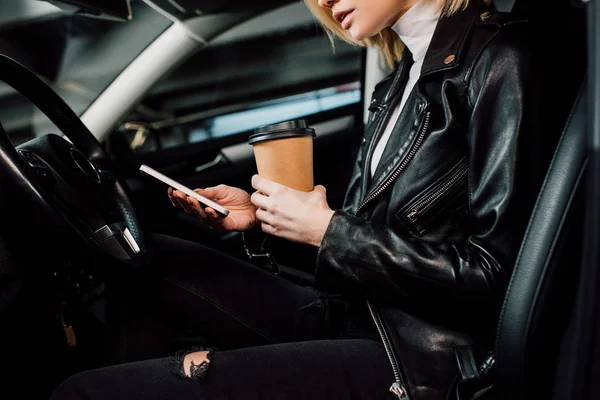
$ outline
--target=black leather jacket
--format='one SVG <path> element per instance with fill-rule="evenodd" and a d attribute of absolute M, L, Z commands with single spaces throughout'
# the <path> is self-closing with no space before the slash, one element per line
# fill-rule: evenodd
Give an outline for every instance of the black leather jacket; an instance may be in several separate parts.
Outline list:
<path fill-rule="evenodd" d="M 439 21 L 423 64 L 421 76 L 403 109 L 374 176 L 370 178 L 370 166 L 373 150 L 403 92 L 412 60 L 408 51 L 393 73 L 376 86 L 370 108 L 370 116 L 343 208 L 335 212 L 317 255 L 316 287 L 328 291 L 362 291 L 366 296 L 378 329 L 389 351 L 396 378 L 394 388 L 399 394 L 403 389 L 412 400 L 443 398 L 451 380 L 458 371 L 454 357 L 455 348 L 466 345 L 490 349 L 499 308 L 541 180 L 543 169 L 536 150 L 537 129 L 535 75 L 527 34 L 528 24 L 510 15 L 493 11 L 475 0 L 465 11 Z"/>

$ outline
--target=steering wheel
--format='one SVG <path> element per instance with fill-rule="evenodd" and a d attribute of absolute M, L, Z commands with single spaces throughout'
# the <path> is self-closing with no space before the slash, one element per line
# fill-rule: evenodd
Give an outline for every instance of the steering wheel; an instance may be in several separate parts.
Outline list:
<path fill-rule="evenodd" d="M 28 99 L 57 126 L 65 137 L 55 134 L 45 134 L 15 148 L 0 124 L 0 178 L 7 179 L 25 196 L 42 215 L 59 226 L 73 232 L 87 244 L 125 263 L 137 266 L 147 264 L 152 253 L 138 219 L 124 187 L 111 169 L 111 161 L 97 140 L 75 113 L 52 88 L 26 67 L 11 58 L 0 54 L 0 79 Z"/>

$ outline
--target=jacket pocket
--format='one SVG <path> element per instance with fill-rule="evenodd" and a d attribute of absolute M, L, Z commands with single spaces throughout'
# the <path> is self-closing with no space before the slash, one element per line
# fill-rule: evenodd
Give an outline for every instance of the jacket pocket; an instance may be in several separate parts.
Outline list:
<path fill-rule="evenodd" d="M 461 205 L 460 199 L 466 194 L 467 188 L 468 160 L 465 156 L 459 162 L 440 178 L 416 196 L 403 207 L 396 215 L 407 227 L 419 235 L 424 234 L 427 229 L 442 212 L 446 210 L 454 210 Z M 466 205 L 466 201 L 462 202 Z"/>

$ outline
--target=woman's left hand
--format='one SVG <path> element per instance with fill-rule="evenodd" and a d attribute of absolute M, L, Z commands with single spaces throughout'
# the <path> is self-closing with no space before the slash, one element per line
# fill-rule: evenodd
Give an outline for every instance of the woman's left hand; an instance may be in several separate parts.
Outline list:
<path fill-rule="evenodd" d="M 254 175 L 252 179 L 252 187 L 257 190 L 251 197 L 252 202 L 257 208 L 256 217 L 261 223 L 262 230 L 266 233 L 293 241 L 312 245 L 319 247 L 334 212 L 329 208 L 326 198 L 326 188 L 320 185 L 316 186 L 312 192 L 301 192 Z"/>

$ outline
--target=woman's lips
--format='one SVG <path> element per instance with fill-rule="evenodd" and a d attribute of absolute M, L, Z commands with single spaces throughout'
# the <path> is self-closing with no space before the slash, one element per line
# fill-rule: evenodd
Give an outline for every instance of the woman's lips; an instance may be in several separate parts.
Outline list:
<path fill-rule="evenodd" d="M 345 31 L 349 26 L 350 22 L 348 18 L 354 11 L 355 10 L 347 10 L 345 11 L 339 11 L 334 13 L 333 16 L 334 20 L 335 20 L 342 25 L 341 26 Z"/>
<path fill-rule="evenodd" d="M 355 10 L 353 10 L 346 14 L 342 20 L 341 25 L 342 29 L 346 30 L 350 27 L 351 21 L 350 17 L 351 17 L 354 11 Z"/>

